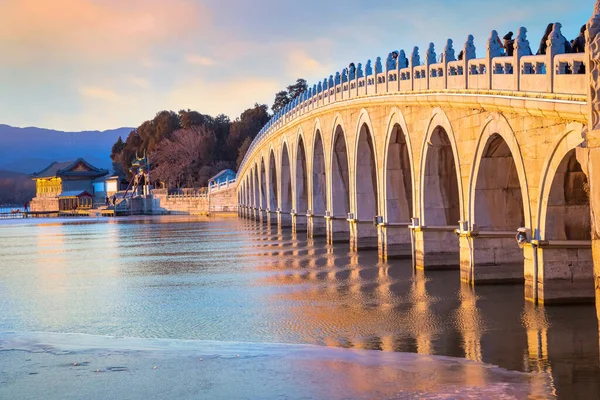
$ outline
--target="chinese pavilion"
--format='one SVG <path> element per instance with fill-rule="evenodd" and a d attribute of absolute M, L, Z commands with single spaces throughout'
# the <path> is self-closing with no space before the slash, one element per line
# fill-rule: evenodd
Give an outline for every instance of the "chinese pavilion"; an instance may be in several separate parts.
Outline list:
<path fill-rule="evenodd" d="M 62 162 L 55 162 L 51 164 L 42 171 L 30 175 L 31 179 L 35 180 L 36 184 L 36 197 L 31 201 L 30 206 L 31 211 L 62 211 L 92 208 L 94 195 L 93 180 L 107 175 L 109 171 L 94 167 L 83 159 L 80 158 L 74 161 Z"/>

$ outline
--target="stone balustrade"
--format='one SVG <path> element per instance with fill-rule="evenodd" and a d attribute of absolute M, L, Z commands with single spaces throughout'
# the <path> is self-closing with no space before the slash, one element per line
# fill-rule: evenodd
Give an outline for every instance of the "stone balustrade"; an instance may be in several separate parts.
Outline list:
<path fill-rule="evenodd" d="M 493 31 L 488 40 L 484 58 L 475 58 L 474 36 L 469 35 L 464 45 L 462 60 L 455 60 L 451 38 L 437 62 L 433 43 L 427 50 L 424 63 L 420 62 L 419 49 L 415 47 L 408 62 L 402 49 L 397 60 L 387 58 L 384 72 L 379 56 L 373 69 L 371 60 L 367 61 L 364 74 L 361 63 L 356 69 L 339 71 L 311 87 L 295 99 L 281 111 L 275 114 L 254 139 L 239 169 L 239 173 L 243 172 L 246 163 L 255 148 L 269 139 L 270 135 L 288 123 L 310 112 L 337 102 L 347 101 L 358 97 L 440 92 L 457 92 L 482 93 L 486 91 L 491 95 L 516 95 L 519 91 L 524 96 L 538 94 L 548 96 L 584 99 L 588 85 L 586 73 L 586 53 L 566 54 L 560 24 L 556 23 L 547 43 L 547 55 L 532 55 L 526 35 L 527 29 L 521 27 L 515 41 L 514 56 L 503 56 L 499 47 L 497 31 Z"/>

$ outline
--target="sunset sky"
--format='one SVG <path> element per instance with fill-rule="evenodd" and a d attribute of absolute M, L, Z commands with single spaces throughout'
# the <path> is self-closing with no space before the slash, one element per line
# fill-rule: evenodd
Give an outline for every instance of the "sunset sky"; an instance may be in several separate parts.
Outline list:
<path fill-rule="evenodd" d="M 191 109 L 214 115 L 224 112 L 233 119 L 256 102 L 272 105 L 274 93 L 302 76 L 312 83 L 354 62 L 365 62 L 368 58 L 385 57 L 392 49 L 405 49 L 407 53 L 417 44 L 423 55 L 429 41 L 433 41 L 439 54 L 448 37 L 453 38 L 457 49 L 461 48 L 467 35 L 474 33 L 478 56 L 482 57 L 490 29 L 496 29 L 502 37 L 509 29 L 516 33 L 519 26 L 527 26 L 532 50 L 536 51 L 545 26 L 550 22 L 562 22 L 564 34 L 570 41 L 592 14 L 594 0 L 548 0 L 460 1 L 348 0 L 344 1 L 314 0 L 296 1 L 264 0 L 0 0 L 0 47 L 3 53 L 0 64 L 0 123 L 18 126 L 35 126 L 64 130 L 101 130 L 125 126 L 136 126 L 162 109 Z"/>

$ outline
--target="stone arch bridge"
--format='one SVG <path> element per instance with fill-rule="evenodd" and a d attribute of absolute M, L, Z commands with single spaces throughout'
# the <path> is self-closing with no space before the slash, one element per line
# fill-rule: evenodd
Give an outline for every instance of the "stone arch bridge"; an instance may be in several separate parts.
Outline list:
<path fill-rule="evenodd" d="M 594 207 L 600 216 L 600 134 L 598 130 L 598 75 L 600 7 L 597 3 L 594 15 L 588 24 L 587 52 L 568 55 L 558 22 L 549 36 L 547 54 L 539 56 L 530 55 L 525 28 L 520 28 L 513 56 L 503 56 L 494 30 L 488 39 L 484 58 L 476 58 L 472 35 L 465 41 L 462 60 L 456 60 L 451 39 L 438 58 L 431 43 L 422 63 L 416 47 L 408 60 L 403 51 L 371 64 L 352 66 L 313 86 L 274 117 L 254 140 L 238 172 L 239 215 L 307 233 L 308 237 L 325 236 L 329 242 L 348 241 L 352 250 L 377 249 L 382 257 L 410 257 L 418 269 L 460 268 L 462 280 L 471 284 L 524 281 L 526 298 L 539 304 L 595 300 L 594 262 L 600 272 L 600 254 L 592 255 L 593 244 L 597 244 L 599 224 L 592 218 Z"/>

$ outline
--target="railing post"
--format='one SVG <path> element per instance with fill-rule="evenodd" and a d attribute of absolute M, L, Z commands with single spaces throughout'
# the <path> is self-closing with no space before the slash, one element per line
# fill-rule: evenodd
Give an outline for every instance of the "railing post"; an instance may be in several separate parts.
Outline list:
<path fill-rule="evenodd" d="M 420 58 L 418 53 L 419 49 L 417 46 L 415 46 L 411 55 L 410 65 L 411 75 L 411 91 L 414 91 L 415 73 L 415 67 L 420 65 Z"/>
<path fill-rule="evenodd" d="M 444 49 L 442 63 L 442 68 L 444 80 L 444 89 L 448 89 L 448 63 L 451 62 L 456 61 L 455 52 L 453 48 L 453 40 L 449 38 L 446 45 Z"/>
<path fill-rule="evenodd" d="M 435 50 L 434 43 L 430 43 L 426 54 L 425 61 L 426 71 L 425 69 L 426 81 L 426 89 L 429 90 L 430 88 L 430 65 L 437 63 L 436 62 L 436 55 Z"/>
<path fill-rule="evenodd" d="M 564 54 L 566 50 L 566 39 L 562 36 L 561 29 L 562 25 L 559 23 L 555 23 L 547 41 L 546 60 L 547 93 L 554 93 L 554 77 L 555 73 L 554 62 L 554 57 L 559 54 Z"/>
<path fill-rule="evenodd" d="M 492 30 L 489 38 L 487 44 L 485 66 L 486 64 L 487 82 L 487 86 L 488 90 L 493 90 L 493 66 L 492 62 L 493 58 L 498 57 L 502 55 L 502 48 L 499 39 L 498 34 L 496 30 Z"/>
<path fill-rule="evenodd" d="M 524 27 L 520 27 L 517 36 L 514 46 L 514 70 L 513 70 L 515 82 L 515 87 L 517 91 L 520 91 L 520 82 L 522 71 L 521 72 L 520 61 L 521 57 L 531 55 L 530 45 L 526 35 L 528 30 Z"/>

